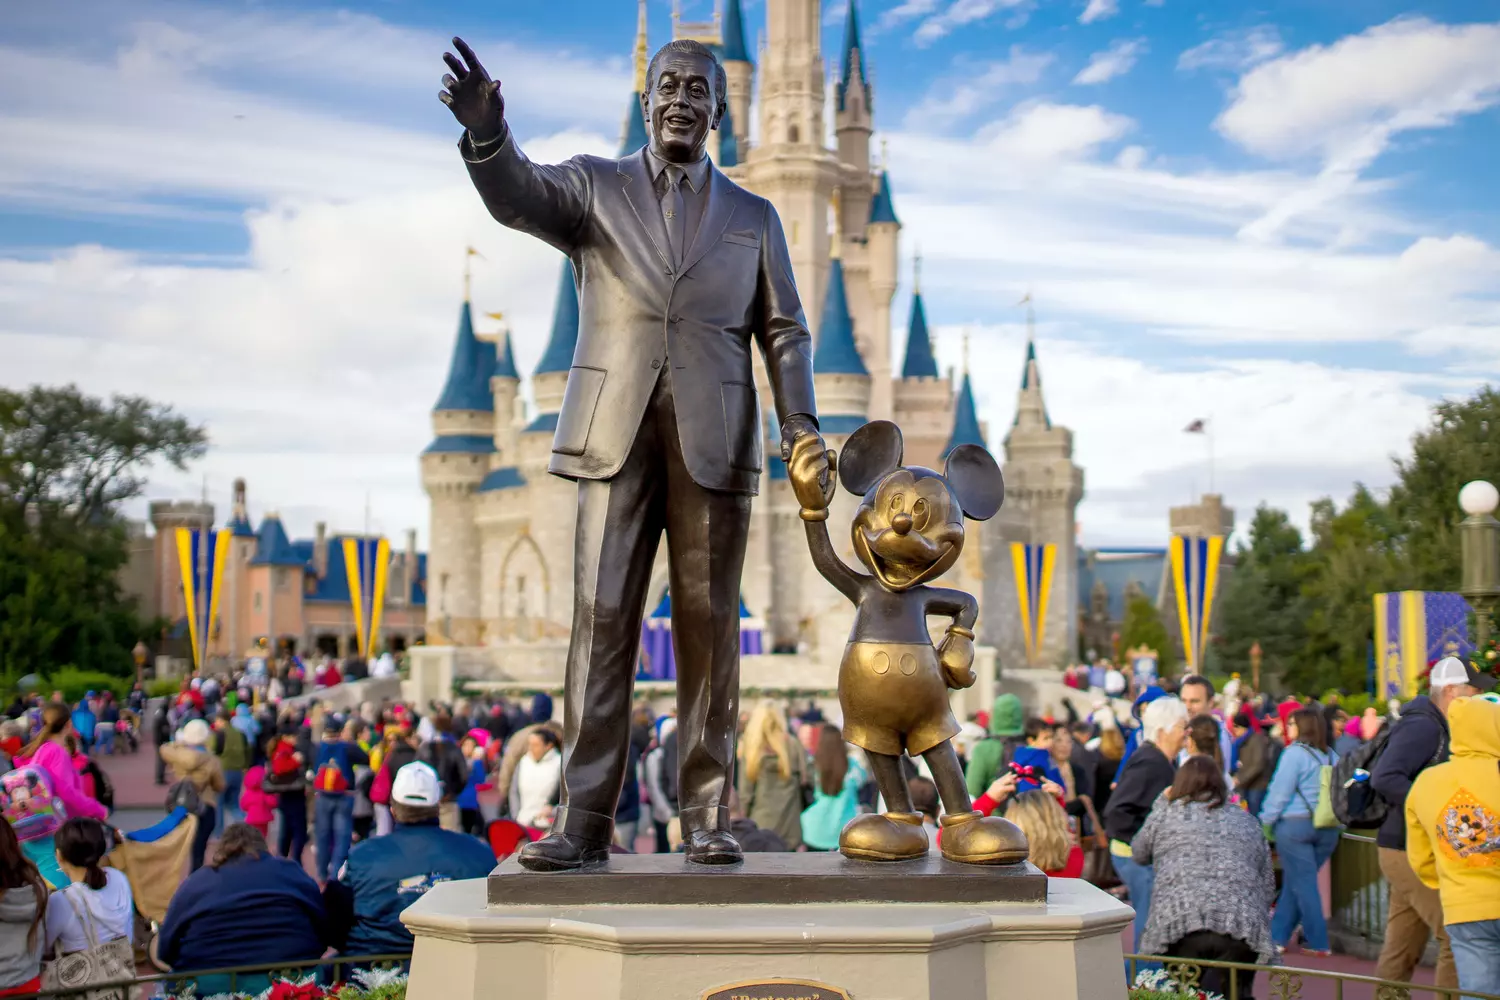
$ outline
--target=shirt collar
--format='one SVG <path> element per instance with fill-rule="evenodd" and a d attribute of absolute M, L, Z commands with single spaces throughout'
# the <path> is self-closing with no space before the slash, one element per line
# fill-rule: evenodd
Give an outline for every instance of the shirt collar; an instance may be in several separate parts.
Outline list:
<path fill-rule="evenodd" d="M 706 154 L 691 164 L 673 164 L 682 168 L 689 185 L 695 193 L 701 191 L 707 179 L 710 161 Z M 656 156 L 647 145 L 645 149 L 646 162 L 654 184 L 658 180 L 668 164 Z"/>

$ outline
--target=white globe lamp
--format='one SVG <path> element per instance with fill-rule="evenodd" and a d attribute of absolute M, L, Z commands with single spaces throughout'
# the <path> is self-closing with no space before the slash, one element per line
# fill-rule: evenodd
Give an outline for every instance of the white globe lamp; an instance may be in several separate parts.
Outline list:
<path fill-rule="evenodd" d="M 1471 516 L 1481 516 L 1494 513 L 1500 505 L 1500 492 L 1495 485 L 1483 480 L 1468 482 L 1459 492 L 1459 505 L 1465 513 Z"/>

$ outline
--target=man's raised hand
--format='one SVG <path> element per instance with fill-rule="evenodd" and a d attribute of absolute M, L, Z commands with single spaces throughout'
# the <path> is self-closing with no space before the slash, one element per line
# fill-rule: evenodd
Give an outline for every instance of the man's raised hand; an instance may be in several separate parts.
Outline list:
<path fill-rule="evenodd" d="M 503 124 L 504 104 L 499 82 L 492 80 L 469 46 L 461 38 L 455 37 L 452 42 L 462 58 L 446 51 L 443 58 L 452 73 L 444 75 L 442 82 L 445 89 L 439 93 L 439 100 L 449 107 L 457 121 L 480 141 L 489 140 L 500 134 Z"/>

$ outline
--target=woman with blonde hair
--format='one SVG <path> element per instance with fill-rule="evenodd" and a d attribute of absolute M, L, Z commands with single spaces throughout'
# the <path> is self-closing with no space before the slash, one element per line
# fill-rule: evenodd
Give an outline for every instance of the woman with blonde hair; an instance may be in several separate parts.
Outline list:
<path fill-rule="evenodd" d="M 1012 799 L 1005 813 L 1005 818 L 1019 826 L 1025 834 L 1029 848 L 1029 861 L 1051 877 L 1079 878 L 1083 872 L 1084 855 L 1073 834 L 1066 814 L 1055 796 L 1039 788 L 1024 792 Z"/>
<path fill-rule="evenodd" d="M 765 699 L 758 703 L 749 717 L 740 746 L 738 773 L 739 800 L 745 814 L 757 827 L 775 832 L 791 851 L 802 845 L 801 814 L 804 807 L 803 787 L 807 782 L 806 752 L 789 734 L 784 712 L 773 700 Z"/>

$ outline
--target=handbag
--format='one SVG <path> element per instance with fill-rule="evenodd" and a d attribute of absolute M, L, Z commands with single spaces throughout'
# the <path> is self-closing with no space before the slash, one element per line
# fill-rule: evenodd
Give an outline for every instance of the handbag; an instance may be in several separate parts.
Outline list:
<path fill-rule="evenodd" d="M 1334 768 L 1331 763 L 1321 763 L 1322 759 L 1307 746 L 1302 747 L 1316 759 L 1320 761 L 1319 776 L 1319 788 L 1316 806 L 1308 802 L 1298 786 L 1298 795 L 1311 810 L 1313 826 L 1317 829 L 1337 828 L 1341 825 L 1333 807 L 1332 794 L 1332 775 Z"/>
<path fill-rule="evenodd" d="M 61 892 L 85 932 L 89 945 L 84 949 L 59 956 L 44 967 L 42 978 L 44 990 L 70 991 L 96 983 L 114 983 L 136 979 L 134 948 L 129 939 L 123 937 L 101 944 L 91 908 L 85 903 L 81 913 L 70 887 Z M 141 994 L 139 987 L 121 985 L 112 988 L 71 993 L 72 1000 L 138 1000 Z"/>

